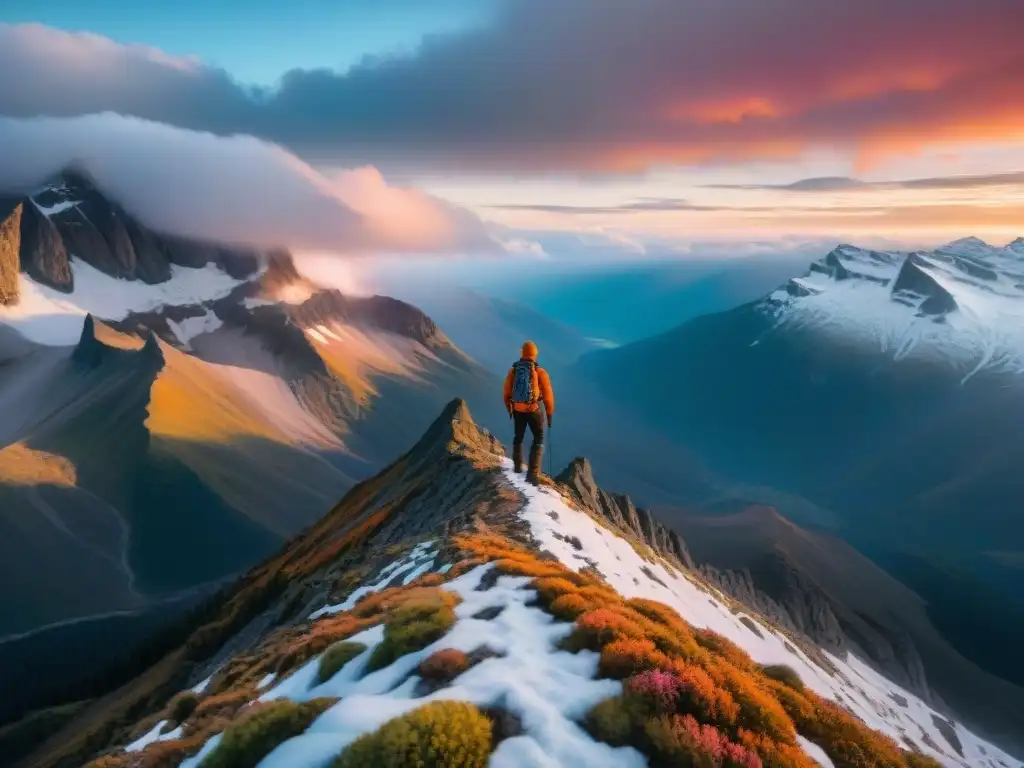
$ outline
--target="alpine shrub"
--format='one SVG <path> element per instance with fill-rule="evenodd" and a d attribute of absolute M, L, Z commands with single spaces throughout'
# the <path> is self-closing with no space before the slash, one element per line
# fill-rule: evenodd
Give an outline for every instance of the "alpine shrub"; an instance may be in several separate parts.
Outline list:
<path fill-rule="evenodd" d="M 577 586 L 561 576 L 546 576 L 548 577 L 536 578 L 530 583 L 529 587 L 537 592 L 538 601 L 545 606 L 549 605 L 556 599 L 564 595 L 575 595 L 577 592 Z"/>
<path fill-rule="evenodd" d="M 400 717 L 388 721 L 375 732 L 362 736 L 346 748 L 333 764 L 332 768 L 399 768 L 403 766 L 423 766 L 427 768 L 485 768 L 492 748 L 492 722 L 472 704 L 455 701 L 435 701 Z"/>
<path fill-rule="evenodd" d="M 638 726 L 643 722 L 642 712 L 633 699 L 623 696 L 616 696 L 602 701 L 590 709 L 585 718 L 584 724 L 588 732 L 597 740 L 613 746 L 627 746 L 635 741 L 634 736 Z"/>
<path fill-rule="evenodd" d="M 734 725 L 740 713 L 740 706 L 728 691 L 719 687 L 706 671 L 696 666 L 676 663 L 672 667 L 680 683 L 680 691 L 678 699 L 678 709 L 681 714 L 689 714 L 705 722 L 713 723 L 721 727 L 729 728 Z"/>
<path fill-rule="evenodd" d="M 776 741 L 784 743 L 794 743 L 796 734 L 794 726 L 786 712 L 775 698 L 757 685 L 754 679 L 735 670 L 729 670 L 725 685 L 739 706 L 739 713 L 736 721 L 738 725 L 757 733 L 766 735 Z"/>
<path fill-rule="evenodd" d="M 593 609 L 593 605 L 577 594 L 564 594 L 555 598 L 547 608 L 548 612 L 557 618 L 567 621 L 572 621 L 584 613 Z"/>
<path fill-rule="evenodd" d="M 799 747 L 791 744 L 779 744 L 767 736 L 754 734 L 744 729 L 739 729 L 737 742 L 757 754 L 761 759 L 764 768 L 818 768 L 818 764 L 813 760 Z M 892 764 L 893 768 L 899 764 Z"/>
<path fill-rule="evenodd" d="M 197 708 L 199 701 L 199 697 L 191 691 L 185 691 L 175 696 L 170 703 L 170 719 L 177 724 L 184 722 Z"/>
<path fill-rule="evenodd" d="M 649 669 L 668 666 L 668 658 L 656 648 L 654 643 L 647 639 L 624 638 L 607 643 L 601 651 L 599 666 L 599 674 L 603 677 L 615 679 L 624 679 Z"/>
<path fill-rule="evenodd" d="M 804 688 L 804 684 L 798 673 L 793 669 L 786 665 L 766 665 L 761 667 L 761 672 L 769 678 L 784 684 L 799 692 L 803 692 Z"/>
<path fill-rule="evenodd" d="M 374 650 L 368 662 L 368 670 L 373 671 L 386 667 L 399 658 L 413 652 L 421 650 L 444 636 L 457 619 L 452 608 L 446 605 L 436 606 L 416 605 L 403 607 L 389 617 L 385 626 L 384 639 Z"/>
<path fill-rule="evenodd" d="M 683 687 L 682 682 L 674 673 L 657 669 L 653 669 L 641 673 L 629 679 L 624 687 L 627 694 L 639 697 L 648 703 L 653 710 L 660 714 L 671 714 L 675 712 L 677 703 Z"/>
<path fill-rule="evenodd" d="M 645 734 L 651 746 L 655 765 L 672 766 L 683 765 L 698 768 L 762 768 L 762 761 L 758 755 L 742 746 L 732 742 L 713 726 L 699 724 L 692 716 L 670 716 L 664 715 L 648 721 L 645 727 Z"/>
<path fill-rule="evenodd" d="M 704 648 L 713 652 L 722 657 L 741 670 L 748 671 L 755 669 L 754 662 L 748 654 L 733 642 L 721 635 L 705 628 L 694 632 L 694 637 L 698 644 Z"/>
<path fill-rule="evenodd" d="M 903 752 L 895 742 L 882 734 L 868 729 L 858 720 L 835 703 L 819 698 L 817 702 L 817 716 L 815 721 L 806 724 L 804 735 L 819 745 L 836 764 L 852 768 L 863 768 L 880 765 L 899 765 L 903 763 Z"/>
<path fill-rule="evenodd" d="M 436 651 L 419 664 L 418 672 L 421 677 L 432 682 L 445 683 L 449 682 L 467 670 L 471 665 L 468 656 L 461 651 L 449 648 Z"/>
<path fill-rule="evenodd" d="M 260 705 L 259 709 L 239 721 L 227 729 L 216 749 L 203 760 L 201 768 L 253 768 L 280 743 L 304 732 L 317 716 L 338 700 L 334 699 L 315 699 L 304 703 L 298 703 L 288 700 L 280 700 Z"/>
<path fill-rule="evenodd" d="M 329 647 L 320 660 L 318 671 L 318 682 L 323 683 L 330 679 L 349 662 L 365 650 L 367 646 L 362 643 L 343 641 Z"/>
<path fill-rule="evenodd" d="M 606 644 L 618 638 L 633 638 L 638 639 L 643 637 L 643 630 L 634 622 L 609 608 L 599 608 L 583 614 L 577 618 L 575 631 L 567 640 L 568 647 L 572 650 L 588 649 L 598 651 Z"/>

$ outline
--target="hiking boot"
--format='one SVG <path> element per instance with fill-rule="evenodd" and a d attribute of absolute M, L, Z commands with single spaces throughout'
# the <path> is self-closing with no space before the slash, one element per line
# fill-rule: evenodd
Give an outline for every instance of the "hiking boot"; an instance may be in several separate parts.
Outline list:
<path fill-rule="evenodd" d="M 543 453 L 544 449 L 542 445 L 534 443 L 531 447 L 529 459 L 529 464 L 526 481 L 533 485 L 540 485 Z"/>
<path fill-rule="evenodd" d="M 523 471 L 523 451 L 522 444 L 515 445 L 514 443 L 513 448 L 512 458 L 514 466 L 514 472 L 518 474 Z"/>

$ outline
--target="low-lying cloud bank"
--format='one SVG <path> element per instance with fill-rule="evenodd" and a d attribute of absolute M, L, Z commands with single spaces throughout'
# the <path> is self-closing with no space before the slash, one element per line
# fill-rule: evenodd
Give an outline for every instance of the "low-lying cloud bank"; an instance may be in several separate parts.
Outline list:
<path fill-rule="evenodd" d="M 177 128 L 137 118 L 108 113 L 71 118 L 0 119 L 0 191 L 27 191 L 71 164 L 86 169 L 103 191 L 154 229 L 227 242 L 361 255 L 369 253 L 472 253 L 498 249 L 477 216 L 415 189 L 390 186 L 378 170 L 369 166 L 326 176 L 281 147 L 249 136 L 222 136 Z"/>
<path fill-rule="evenodd" d="M 272 89 L 248 89 L 221 69 L 144 46 L 126 46 L 93 34 L 67 32 L 36 25 L 0 25 L 0 71 L 19 75 L 0 79 L 0 115 L 72 115 L 107 110 L 220 133 L 244 132 L 283 143 L 313 162 L 380 163 L 431 168 L 634 171 L 662 163 L 700 163 L 792 158 L 811 148 L 839 148 L 865 161 L 925 146 L 1019 139 L 1024 110 L 1024 3 L 1014 0 L 939 2 L 932 0 L 715 0 L 506 0 L 490 24 L 458 34 L 430 37 L 412 55 L 367 61 L 345 72 L 293 69 Z"/>

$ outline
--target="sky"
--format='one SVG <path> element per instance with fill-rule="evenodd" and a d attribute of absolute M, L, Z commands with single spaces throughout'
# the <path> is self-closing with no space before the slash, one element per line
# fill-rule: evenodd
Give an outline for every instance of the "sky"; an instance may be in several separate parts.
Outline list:
<path fill-rule="evenodd" d="M 999 243 L 1024 234 L 1024 4 L 1014 0 L 937 3 L 932 0 L 778 0 L 772 3 L 726 0 L 338 0 L 111 3 L 86 0 L 6 1 L 0 11 L 0 71 L 18 74 L 0 81 L 0 114 L 13 120 L 68 119 L 104 112 L 225 139 L 247 135 L 281 148 L 308 172 L 332 179 L 350 169 L 372 168 L 387 183 L 417 190 L 475 217 L 511 252 L 538 254 L 552 233 L 577 233 L 632 244 L 677 244 L 684 253 L 695 243 L 797 238 L 935 244 L 973 234 Z"/>

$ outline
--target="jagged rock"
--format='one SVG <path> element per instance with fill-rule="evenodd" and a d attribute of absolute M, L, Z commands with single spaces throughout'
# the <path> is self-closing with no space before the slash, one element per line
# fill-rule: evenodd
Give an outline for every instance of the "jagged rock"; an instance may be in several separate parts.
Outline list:
<path fill-rule="evenodd" d="M 628 496 L 608 493 L 599 488 L 593 476 L 591 465 L 586 458 L 578 457 L 554 480 L 566 488 L 577 501 L 593 513 L 602 516 L 615 526 L 632 534 L 659 553 L 676 560 L 687 567 L 694 568 L 694 563 L 682 538 L 653 517 L 649 511 L 636 508 Z"/>
<path fill-rule="evenodd" d="M 60 291 L 70 293 L 75 285 L 67 251 L 57 229 L 49 219 L 39 211 L 34 203 L 26 202 L 23 207 L 21 226 L 21 268 L 35 281 Z"/>
<path fill-rule="evenodd" d="M 893 287 L 893 294 L 904 293 L 909 293 L 924 297 L 924 301 L 918 306 L 919 313 L 926 315 L 942 315 L 957 310 L 957 304 L 952 295 L 945 289 L 926 271 L 926 267 L 920 256 L 911 253 L 904 261 Z"/>
<path fill-rule="evenodd" d="M 101 343 L 97 337 L 95 320 L 92 315 L 88 314 L 85 319 L 79 341 L 72 355 L 72 362 L 76 365 L 92 369 L 101 363 L 107 347 Z"/>
<path fill-rule="evenodd" d="M 62 237 L 66 250 L 75 258 L 82 260 L 105 274 L 116 276 L 120 275 L 120 268 L 106 240 L 97 228 L 77 206 L 53 215 L 51 219 Z"/>
<path fill-rule="evenodd" d="M 218 258 L 218 251 L 215 246 L 171 235 L 164 235 L 162 239 L 166 255 L 171 263 L 190 268 L 201 268 L 212 262 L 216 262 Z"/>
<path fill-rule="evenodd" d="M 287 306 L 291 321 L 303 327 L 312 327 L 338 322 L 362 325 L 410 338 L 432 349 L 451 345 L 446 336 L 428 316 L 417 308 L 405 302 L 384 296 L 352 297 L 333 289 L 318 291 L 301 304 Z"/>
<path fill-rule="evenodd" d="M 216 262 L 227 274 L 236 279 L 245 279 L 254 274 L 259 268 L 259 257 L 257 253 L 251 250 L 242 248 L 221 248 Z"/>
<path fill-rule="evenodd" d="M 5 305 L 17 304 L 19 297 L 19 284 L 22 204 L 18 202 L 13 204 L 0 204 L 0 304 Z"/>
<path fill-rule="evenodd" d="M 124 216 L 124 224 L 134 249 L 136 257 L 136 276 L 145 282 L 152 284 L 160 283 L 170 279 L 171 275 L 170 263 L 165 252 L 160 238 L 133 218 L 129 216 Z"/>

